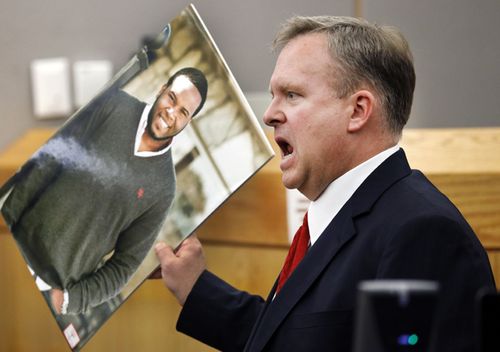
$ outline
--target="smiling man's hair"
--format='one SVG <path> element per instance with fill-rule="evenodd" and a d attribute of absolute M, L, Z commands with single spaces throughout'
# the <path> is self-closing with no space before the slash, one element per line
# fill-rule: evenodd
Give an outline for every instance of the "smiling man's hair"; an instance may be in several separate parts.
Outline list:
<path fill-rule="evenodd" d="M 197 89 L 201 97 L 201 101 L 198 107 L 191 116 L 194 117 L 201 110 L 206 100 L 207 95 L 208 85 L 207 80 L 203 72 L 193 67 L 186 67 L 179 70 L 172 75 L 169 79 L 166 84 L 167 87 L 170 87 L 178 76 L 184 76 L 189 79 L 189 80 Z"/>

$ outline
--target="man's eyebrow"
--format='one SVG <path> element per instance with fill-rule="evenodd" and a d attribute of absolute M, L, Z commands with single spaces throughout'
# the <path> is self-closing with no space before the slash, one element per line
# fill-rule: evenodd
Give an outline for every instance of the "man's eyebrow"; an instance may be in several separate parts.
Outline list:
<path fill-rule="evenodd" d="M 188 109 L 183 106 L 180 109 L 182 113 L 186 116 L 190 116 L 190 113 Z M 174 91 L 171 90 L 172 98 L 175 105 L 177 102 L 177 97 Z"/>
<path fill-rule="evenodd" d="M 270 85 L 268 89 L 270 94 L 273 95 L 275 91 L 282 92 L 295 91 L 299 89 L 298 86 L 292 83 L 288 82 L 282 82 L 284 83 L 276 84 L 273 90 Z"/>
<path fill-rule="evenodd" d="M 170 92 L 172 95 L 172 99 L 174 102 L 175 104 L 177 101 L 177 97 L 174 91 L 172 90 L 170 90 Z"/>

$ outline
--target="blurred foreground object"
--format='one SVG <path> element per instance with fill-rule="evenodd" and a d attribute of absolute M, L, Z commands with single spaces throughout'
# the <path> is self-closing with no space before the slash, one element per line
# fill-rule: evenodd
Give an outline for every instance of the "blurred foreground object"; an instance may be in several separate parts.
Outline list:
<path fill-rule="evenodd" d="M 354 352 L 423 351 L 428 351 L 432 338 L 432 325 L 437 300 L 438 284 L 432 281 L 402 280 L 377 280 L 361 282 L 358 287 L 357 309 L 356 313 L 354 341 Z"/>

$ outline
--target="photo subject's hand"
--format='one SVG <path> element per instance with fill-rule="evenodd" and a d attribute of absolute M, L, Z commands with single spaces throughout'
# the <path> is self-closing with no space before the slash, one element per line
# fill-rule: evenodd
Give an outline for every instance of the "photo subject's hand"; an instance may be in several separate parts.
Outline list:
<path fill-rule="evenodd" d="M 56 289 L 51 289 L 50 292 L 51 304 L 53 308 L 57 315 L 61 315 L 62 307 L 64 299 L 64 294 L 62 290 Z"/>
<path fill-rule="evenodd" d="M 200 275 L 206 269 L 206 265 L 202 246 L 197 237 L 194 235 L 184 240 L 176 252 L 174 252 L 173 248 L 162 242 L 155 245 L 156 256 L 160 262 L 162 279 L 166 287 L 174 294 L 181 306 L 185 303 L 186 299 Z"/>

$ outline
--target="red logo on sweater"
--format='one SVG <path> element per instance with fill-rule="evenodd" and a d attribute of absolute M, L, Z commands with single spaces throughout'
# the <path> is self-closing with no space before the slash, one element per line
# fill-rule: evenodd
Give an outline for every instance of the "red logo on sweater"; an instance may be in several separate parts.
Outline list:
<path fill-rule="evenodd" d="M 137 195 L 137 199 L 141 199 L 144 195 L 144 190 L 142 187 L 138 189 L 136 193 Z"/>

